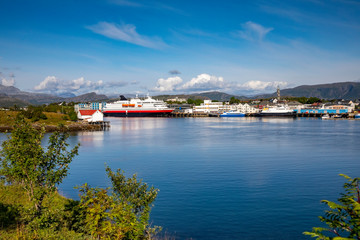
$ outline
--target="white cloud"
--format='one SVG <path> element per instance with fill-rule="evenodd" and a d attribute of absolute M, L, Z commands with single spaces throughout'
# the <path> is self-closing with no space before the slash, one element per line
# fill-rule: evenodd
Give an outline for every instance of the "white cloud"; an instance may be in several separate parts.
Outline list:
<path fill-rule="evenodd" d="M 287 87 L 288 83 L 286 82 L 275 81 L 271 82 L 257 81 L 250 81 L 243 84 L 239 84 L 238 87 L 238 88 L 246 90 L 266 91 L 274 90 L 278 87 L 283 88 Z"/>
<path fill-rule="evenodd" d="M 191 79 L 192 80 L 188 82 L 179 87 L 178 90 L 199 91 L 203 91 L 218 90 L 223 88 L 227 86 L 226 85 L 223 78 L 211 75 L 204 73 L 205 74 L 201 74 L 196 77 Z"/>
<path fill-rule="evenodd" d="M 127 24 L 119 25 L 112 23 L 104 22 L 100 22 L 94 25 L 86 27 L 96 33 L 107 37 L 112 39 L 119 40 L 131 43 L 137 45 L 145 47 L 157 49 L 161 49 L 167 46 L 160 38 L 143 36 L 137 33 L 135 25 Z"/>
<path fill-rule="evenodd" d="M 167 92 L 174 91 L 179 84 L 182 83 L 183 80 L 180 77 L 176 76 L 174 77 L 170 77 L 166 79 L 160 78 L 157 82 L 157 86 L 154 88 L 153 89 L 154 91 L 163 92 Z"/>
<path fill-rule="evenodd" d="M 87 80 L 83 77 L 69 81 L 63 81 L 58 79 L 54 76 L 48 76 L 38 85 L 34 87 L 34 90 L 41 92 L 46 92 L 54 94 L 66 92 L 81 93 L 82 93 L 99 90 L 107 86 L 102 80 L 95 82 Z M 113 84 L 115 83 L 110 83 Z"/>
<path fill-rule="evenodd" d="M 14 86 L 15 84 L 15 78 L 14 74 L 10 74 L 10 77 L 8 78 L 2 77 L 2 75 L 0 72 L 1 82 L 3 86 Z"/>
<path fill-rule="evenodd" d="M 271 31 L 274 29 L 272 28 L 267 28 L 259 24 L 249 21 L 241 25 L 243 29 L 243 30 L 238 32 L 240 37 L 247 40 L 252 41 L 262 41 L 265 36 Z"/>
<path fill-rule="evenodd" d="M 165 79 L 162 78 L 157 81 L 156 87 L 152 88 L 152 91 L 161 92 L 193 92 L 216 91 L 220 91 L 233 94 L 246 95 L 253 95 L 261 93 L 267 93 L 275 91 L 278 86 L 282 89 L 287 87 L 289 83 L 282 81 L 249 81 L 244 83 L 232 82 L 228 82 L 223 79 L 223 77 L 219 77 L 209 74 L 203 73 L 194 78 L 189 81 L 182 84 L 183 80 L 178 76 Z"/>
<path fill-rule="evenodd" d="M 41 91 L 45 90 L 46 91 L 51 91 L 49 92 L 56 91 L 58 89 L 58 85 L 59 85 L 58 81 L 55 76 L 48 76 L 38 85 L 34 87 L 34 90 Z"/>

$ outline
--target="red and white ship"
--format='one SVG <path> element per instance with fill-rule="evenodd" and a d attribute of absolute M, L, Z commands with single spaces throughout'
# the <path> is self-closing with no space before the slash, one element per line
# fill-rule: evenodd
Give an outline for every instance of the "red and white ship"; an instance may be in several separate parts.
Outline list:
<path fill-rule="evenodd" d="M 102 111 L 105 117 L 107 116 L 122 117 L 161 117 L 168 116 L 174 109 L 169 108 L 164 101 L 154 99 L 149 96 L 143 100 L 137 97 L 133 98 L 129 100 L 122 95 L 121 94 L 120 100 L 113 103 L 108 103 L 104 106 Z"/>

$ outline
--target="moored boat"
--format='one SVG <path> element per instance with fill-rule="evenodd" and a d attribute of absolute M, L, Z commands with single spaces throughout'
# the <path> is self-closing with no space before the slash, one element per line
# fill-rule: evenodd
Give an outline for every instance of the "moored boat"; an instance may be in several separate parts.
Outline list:
<path fill-rule="evenodd" d="M 356 119 L 360 119 L 360 114 L 355 114 L 354 117 Z"/>
<path fill-rule="evenodd" d="M 225 112 L 222 114 L 220 114 L 220 117 L 245 117 L 245 114 L 239 111 L 228 111 L 230 112 Z"/>
<path fill-rule="evenodd" d="M 327 114 L 324 115 L 320 118 L 324 120 L 330 119 L 330 116 Z"/>
<path fill-rule="evenodd" d="M 113 103 L 107 103 L 104 107 L 102 111 L 105 117 L 111 116 L 118 117 L 164 117 L 169 115 L 173 110 L 167 106 L 165 102 L 160 100 L 156 100 L 148 96 L 144 100 L 137 97 L 129 100 L 125 98 L 125 97 L 121 95 L 120 100 Z"/>
<path fill-rule="evenodd" d="M 261 117 L 296 117 L 297 115 L 296 111 L 293 110 L 289 108 L 285 105 L 281 105 L 281 106 L 270 107 L 270 108 L 265 109 L 258 113 L 254 114 L 254 116 Z"/>

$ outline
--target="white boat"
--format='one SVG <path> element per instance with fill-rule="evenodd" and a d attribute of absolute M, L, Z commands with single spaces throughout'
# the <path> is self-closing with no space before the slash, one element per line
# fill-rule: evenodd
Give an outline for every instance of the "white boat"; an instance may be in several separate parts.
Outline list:
<path fill-rule="evenodd" d="M 267 108 L 256 114 L 253 116 L 264 117 L 296 117 L 296 111 L 295 111 L 292 109 L 288 108 L 288 106 L 286 105 L 278 105 L 280 106 L 276 106 L 268 108 Z"/>
<path fill-rule="evenodd" d="M 104 107 L 102 111 L 105 117 L 109 116 L 122 117 L 149 117 L 168 116 L 174 109 L 169 108 L 164 101 L 152 99 L 149 95 L 146 99 L 141 99 L 136 96 L 136 97 L 129 100 L 122 95 L 121 94 L 120 100 L 113 103 L 107 103 Z"/>
<path fill-rule="evenodd" d="M 239 111 L 228 111 L 230 112 L 225 112 L 222 114 L 220 114 L 220 117 L 245 117 L 245 113 L 243 113 Z"/>
<path fill-rule="evenodd" d="M 330 119 L 330 116 L 327 114 L 326 114 L 321 117 L 323 120 Z"/>

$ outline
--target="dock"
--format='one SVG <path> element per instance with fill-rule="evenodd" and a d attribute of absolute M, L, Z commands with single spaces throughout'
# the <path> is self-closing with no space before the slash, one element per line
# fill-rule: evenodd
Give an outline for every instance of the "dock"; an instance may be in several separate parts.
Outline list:
<path fill-rule="evenodd" d="M 106 130 L 110 128 L 110 121 L 96 121 L 92 122 L 89 122 L 90 126 L 91 125 L 99 126 L 100 128 L 100 130 Z"/>
<path fill-rule="evenodd" d="M 202 113 L 194 113 L 178 112 L 173 112 L 168 116 L 175 118 L 182 118 L 191 117 L 195 118 L 208 117 L 214 117 L 215 115 L 217 116 L 216 114 Z"/>

